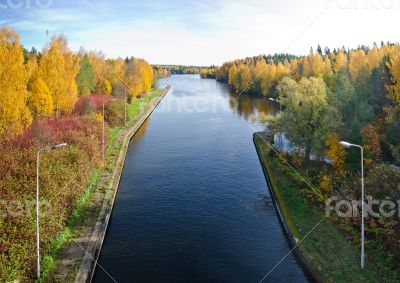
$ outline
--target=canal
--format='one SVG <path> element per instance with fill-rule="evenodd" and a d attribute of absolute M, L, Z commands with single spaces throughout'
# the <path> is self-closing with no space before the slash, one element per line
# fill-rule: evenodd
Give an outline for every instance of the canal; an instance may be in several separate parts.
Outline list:
<path fill-rule="evenodd" d="M 114 282 L 109 276 L 120 282 L 259 282 L 290 250 L 274 208 L 252 139 L 252 133 L 263 128 L 259 120 L 263 115 L 276 113 L 274 107 L 264 99 L 242 96 L 238 99 L 230 95 L 227 86 L 212 80 L 204 80 L 196 75 L 178 75 L 159 80 L 159 86 L 170 84 L 172 88 L 149 119 L 131 141 L 127 155 L 124 169 L 110 224 L 99 261 L 101 268 L 97 267 L 93 282 Z M 309 281 L 294 257 L 290 255 L 262 282 L 305 282 Z"/>

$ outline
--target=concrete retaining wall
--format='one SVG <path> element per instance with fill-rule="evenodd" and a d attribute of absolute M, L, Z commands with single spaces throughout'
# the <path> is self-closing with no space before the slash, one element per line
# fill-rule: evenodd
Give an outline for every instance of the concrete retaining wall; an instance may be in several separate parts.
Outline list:
<path fill-rule="evenodd" d="M 278 200 L 275 193 L 276 188 L 274 188 L 272 180 L 273 178 L 268 169 L 268 165 L 264 163 L 260 150 L 257 144 L 255 139 L 258 133 L 253 133 L 253 141 L 264 173 L 268 186 L 270 193 L 272 199 L 278 214 L 281 223 L 286 233 L 291 248 L 295 247 L 298 242 L 298 240 L 293 234 L 287 222 Z M 293 251 L 303 268 L 314 281 L 320 283 L 325 283 L 319 271 L 311 262 L 301 250 L 297 246 Z"/>

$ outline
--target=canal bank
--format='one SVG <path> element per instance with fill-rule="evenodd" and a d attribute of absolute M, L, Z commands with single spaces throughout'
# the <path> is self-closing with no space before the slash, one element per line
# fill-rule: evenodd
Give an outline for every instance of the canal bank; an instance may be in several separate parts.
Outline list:
<path fill-rule="evenodd" d="M 158 94 L 149 93 L 143 102 L 145 106 L 143 110 L 138 109 L 139 113 L 132 120 L 128 121 L 127 126 L 115 132 L 114 137 L 110 137 L 110 143 L 107 147 L 107 161 L 101 171 L 95 170 L 100 173 L 100 177 L 88 195 L 89 201 L 82 212 L 78 224 L 71 230 L 64 232 L 68 244 L 64 245 L 57 253 L 55 263 L 55 269 L 46 277 L 45 282 L 90 282 L 93 273 L 96 267 L 97 258 L 102 246 L 103 240 L 108 226 L 109 216 L 113 208 L 115 197 L 117 194 L 120 178 L 123 168 L 127 149 L 130 141 L 145 123 L 170 89 L 170 85 L 165 88 L 158 90 Z"/>
<path fill-rule="evenodd" d="M 280 220 L 284 230 L 285 231 L 293 253 L 297 256 L 297 258 L 303 267 L 315 282 L 321 283 L 325 282 L 322 277 L 319 270 L 316 268 L 310 260 L 298 246 L 299 244 L 299 234 L 297 230 L 296 226 L 293 220 L 287 210 L 286 205 L 279 191 L 278 186 L 275 181 L 273 174 L 269 165 L 266 159 L 265 153 L 261 152 L 260 146 L 264 143 L 263 139 L 261 138 L 266 132 L 261 132 L 259 133 L 254 133 L 253 138 L 254 144 L 267 182 L 271 197 L 272 198 Z"/>

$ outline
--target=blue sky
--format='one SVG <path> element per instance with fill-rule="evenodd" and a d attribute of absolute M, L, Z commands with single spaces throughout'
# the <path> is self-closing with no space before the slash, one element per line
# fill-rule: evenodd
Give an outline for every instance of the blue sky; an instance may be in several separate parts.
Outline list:
<path fill-rule="evenodd" d="M 297 54 L 306 54 L 311 46 L 315 46 L 319 43 L 323 46 L 337 47 L 342 46 L 356 47 L 360 44 L 384 41 L 399 42 L 400 33 L 396 29 L 400 23 L 400 2 L 388 0 L 315 0 L 292 1 L 288 0 L 271 1 L 265 0 L 209 0 L 187 1 L 171 0 L 167 1 L 155 0 L 121 0 L 117 1 L 95 0 L 0 0 L 0 25 L 5 25 L 15 28 L 21 36 L 22 43 L 29 49 L 34 46 L 40 50 L 46 42 L 45 29 L 49 30 L 50 35 L 64 33 L 68 38 L 72 49 L 76 51 L 81 45 L 86 49 L 101 50 L 108 57 L 118 57 L 133 56 L 143 58 L 154 64 L 166 64 L 219 65 L 228 60 L 267 53 L 286 52 Z"/>

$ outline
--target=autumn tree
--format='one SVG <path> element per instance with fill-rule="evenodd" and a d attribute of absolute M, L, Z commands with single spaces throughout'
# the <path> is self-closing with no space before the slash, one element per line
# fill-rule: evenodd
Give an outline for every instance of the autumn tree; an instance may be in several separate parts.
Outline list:
<path fill-rule="evenodd" d="M 29 92 L 28 101 L 28 105 L 30 109 L 32 114 L 36 117 L 49 117 L 53 114 L 54 108 L 53 99 L 51 94 L 45 82 L 40 78 L 36 78 L 28 84 L 28 88 Z"/>
<path fill-rule="evenodd" d="M 388 86 L 387 87 L 389 91 L 389 96 L 400 110 L 400 54 L 392 54 L 388 63 L 387 64 L 388 67 L 391 75 L 392 84 Z"/>
<path fill-rule="evenodd" d="M 349 68 L 349 72 L 350 76 L 353 81 L 356 81 L 364 77 L 370 73 L 370 64 L 365 52 L 363 49 L 361 49 L 357 51 L 351 51 L 350 53 Z"/>
<path fill-rule="evenodd" d="M 125 77 L 125 81 L 127 85 L 129 97 L 133 98 L 141 95 L 142 93 L 150 91 L 151 88 L 154 82 L 154 75 L 153 71 L 151 67 L 145 60 L 141 59 L 133 59 L 129 61 L 126 67 Z"/>
<path fill-rule="evenodd" d="M 337 74 L 340 70 L 344 69 L 347 69 L 348 63 L 347 56 L 346 54 L 342 52 L 338 52 L 338 53 L 335 57 L 335 59 L 333 65 L 333 69 Z"/>
<path fill-rule="evenodd" d="M 344 174 L 345 170 L 345 165 L 347 152 L 345 148 L 341 145 L 339 144 L 340 140 L 338 135 L 335 133 L 331 133 L 333 134 L 329 134 L 325 142 L 326 147 L 327 145 L 327 149 L 325 152 L 326 157 L 328 157 L 331 161 L 331 163 L 334 167 L 337 170 L 342 174 Z"/>
<path fill-rule="evenodd" d="M 269 63 L 271 64 L 268 64 L 266 69 L 262 74 L 260 77 L 260 82 L 262 94 L 265 96 L 269 96 L 270 91 L 273 85 L 276 81 L 276 76 L 277 72 L 276 67 L 274 63 Z"/>
<path fill-rule="evenodd" d="M 321 179 L 320 186 L 324 194 L 329 197 L 335 185 L 339 184 L 345 175 L 345 167 L 347 152 L 343 146 L 339 144 L 340 140 L 338 135 L 336 133 L 328 134 L 325 144 L 327 148 L 325 152 L 325 156 L 329 159 L 333 168 L 333 172 L 323 175 Z"/>
<path fill-rule="evenodd" d="M 50 47 L 45 49 L 42 57 L 39 62 L 39 76 L 46 84 L 52 96 L 56 112 L 67 113 L 71 113 L 77 98 L 78 88 L 75 80 L 79 70 L 79 58 L 69 50 L 67 40 L 64 36 L 53 36 Z"/>
<path fill-rule="evenodd" d="M 2 28 L 0 31 L 0 137 L 5 138 L 12 138 L 19 134 L 31 124 L 32 120 L 30 112 L 26 104 L 27 92 L 28 73 L 24 61 L 23 48 L 20 43 L 19 38 L 15 31 L 7 28 Z"/>
<path fill-rule="evenodd" d="M 228 83 L 228 84 L 234 88 L 237 84 L 237 68 L 236 64 L 232 64 L 232 65 L 229 70 Z"/>
<path fill-rule="evenodd" d="M 238 69 L 238 79 L 237 90 L 242 92 L 246 92 L 247 91 L 249 86 L 250 86 L 251 80 L 251 75 L 250 68 L 245 64 L 241 64 Z"/>
<path fill-rule="evenodd" d="M 112 86 L 110 82 L 110 81 L 105 78 L 104 78 L 98 83 L 98 87 L 97 87 L 99 95 L 100 94 L 105 94 L 110 95 L 112 91 Z"/>
<path fill-rule="evenodd" d="M 369 124 L 364 127 L 363 127 L 361 131 L 362 139 L 363 146 L 366 154 L 367 165 L 373 162 L 374 161 L 379 161 L 381 157 L 382 153 L 380 143 L 381 138 L 376 127 L 371 124 Z"/>

